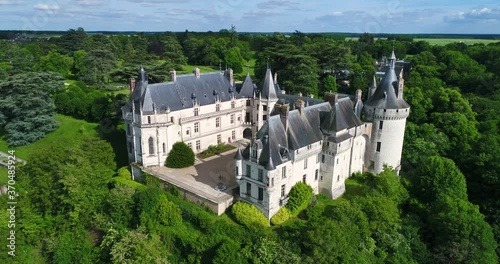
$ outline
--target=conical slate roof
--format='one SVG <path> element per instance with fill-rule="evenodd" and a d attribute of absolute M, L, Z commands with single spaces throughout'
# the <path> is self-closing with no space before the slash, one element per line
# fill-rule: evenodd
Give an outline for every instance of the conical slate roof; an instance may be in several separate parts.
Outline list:
<path fill-rule="evenodd" d="M 265 80 L 264 81 L 261 92 L 261 98 L 266 99 L 271 99 L 269 100 L 277 99 L 276 90 L 276 88 L 273 79 L 272 73 L 270 69 L 268 68 L 266 72 Z"/>
<path fill-rule="evenodd" d="M 254 96 L 254 85 L 249 73 L 248 73 L 239 91 L 237 91 L 240 97 L 251 98 Z"/>
<path fill-rule="evenodd" d="M 235 160 L 241 160 L 243 159 L 242 155 L 241 150 L 239 147 L 234 157 Z"/>
<path fill-rule="evenodd" d="M 396 90 L 398 89 L 398 80 L 397 76 L 395 72 L 394 65 L 395 56 L 393 52 L 389 61 L 389 67 L 386 72 L 379 85 L 372 96 L 366 101 L 365 106 L 369 108 L 390 109 L 403 109 L 411 107 L 405 102 L 403 98 L 398 98 L 396 94 Z"/>

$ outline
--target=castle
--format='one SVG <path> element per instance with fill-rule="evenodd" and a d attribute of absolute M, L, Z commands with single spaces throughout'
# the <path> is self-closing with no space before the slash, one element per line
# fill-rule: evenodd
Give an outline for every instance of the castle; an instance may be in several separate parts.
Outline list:
<path fill-rule="evenodd" d="M 388 61 L 387 69 L 378 86 L 375 76 L 369 89 L 368 99 L 363 104 L 361 91 L 357 90 L 356 97 L 342 94 L 326 93 L 324 100 L 284 93 L 278 84 L 276 75 L 268 68 L 261 89 L 257 87 L 248 74 L 241 86 L 236 87 L 231 69 L 224 72 L 202 73 L 196 68 L 193 74 L 177 76 L 175 71 L 171 71 L 171 82 L 149 85 L 144 68 L 140 69 L 138 82 L 131 81 L 131 100 L 122 109 L 126 127 L 127 145 L 130 162 L 139 164 L 145 167 L 162 166 L 173 144 L 182 140 L 197 154 L 211 145 L 248 138 L 250 142 L 244 150 L 238 149 L 236 153 L 234 173 L 239 185 L 239 198 L 253 204 L 270 219 L 288 200 L 288 193 L 296 183 L 301 181 L 311 186 L 315 194 L 322 193 L 332 198 L 336 198 L 345 192 L 345 180 L 355 172 L 370 171 L 380 173 L 386 165 L 399 172 L 406 120 L 410 107 L 403 99 L 404 80 L 402 70 L 396 75 L 394 51 Z"/>

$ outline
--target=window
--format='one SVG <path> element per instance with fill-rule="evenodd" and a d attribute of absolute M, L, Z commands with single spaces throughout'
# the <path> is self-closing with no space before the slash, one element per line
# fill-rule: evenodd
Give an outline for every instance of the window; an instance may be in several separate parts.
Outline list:
<path fill-rule="evenodd" d="M 263 111 L 267 111 L 267 105 L 263 105 Z"/>
<path fill-rule="evenodd" d="M 197 142 L 196 140 L 196 150 L 199 151 L 201 150 L 201 143 L 199 139 Z"/>
<path fill-rule="evenodd" d="M 170 122 L 173 123 L 174 123 L 174 117 L 172 115 L 170 118 Z"/>
<path fill-rule="evenodd" d="M 236 166 L 235 171 L 235 175 L 238 175 L 239 168 L 240 167 Z"/>
<path fill-rule="evenodd" d="M 262 169 L 258 169 L 258 181 L 263 182 L 263 170 Z"/>
<path fill-rule="evenodd" d="M 219 112 L 220 110 L 220 104 L 216 104 L 216 112 Z"/>
<path fill-rule="evenodd" d="M 308 158 L 304 159 L 304 169 L 307 169 L 307 165 L 308 159 L 306 159 Z"/>
<path fill-rule="evenodd" d="M 271 178 L 271 187 L 274 187 L 274 178 Z"/>
<path fill-rule="evenodd" d="M 267 119 L 267 115 L 263 115 L 263 121 L 266 121 Z"/>
<path fill-rule="evenodd" d="M 320 158 L 320 154 L 319 153 L 316 157 L 316 163 L 319 163 Z"/>
<path fill-rule="evenodd" d="M 235 108 L 235 102 L 233 102 L 235 101 L 231 102 L 231 108 Z"/>
<path fill-rule="evenodd" d="M 221 144 L 221 136 L 219 133 L 217 136 L 217 144 Z"/>
<path fill-rule="evenodd" d="M 281 197 L 285 197 L 285 185 L 282 185 L 281 188 Z"/>
<path fill-rule="evenodd" d="M 148 140 L 149 149 L 149 153 L 150 155 L 154 155 L 154 141 L 153 137 L 150 137 Z"/>
<path fill-rule="evenodd" d="M 186 135 L 190 135 L 190 130 L 188 129 L 186 129 Z"/>
<path fill-rule="evenodd" d="M 339 164 L 339 158 L 337 158 L 336 163 L 337 164 Z"/>
<path fill-rule="evenodd" d="M 220 127 L 220 118 L 216 118 L 216 127 Z"/>
<path fill-rule="evenodd" d="M 195 122 L 197 123 L 194 123 L 194 131 L 195 133 L 199 133 L 199 122 Z"/>
<path fill-rule="evenodd" d="M 377 146 L 376 151 L 379 152 L 380 152 L 381 146 L 381 142 L 377 142 Z"/>
<path fill-rule="evenodd" d="M 317 168 L 315 171 L 315 181 L 319 180 L 318 179 L 319 171 Z"/>
<path fill-rule="evenodd" d="M 258 190 L 258 199 L 259 201 L 263 201 L 263 188 L 259 187 Z"/>
<path fill-rule="evenodd" d="M 251 101 L 250 100 L 246 100 L 246 106 L 251 106 Z"/>
<path fill-rule="evenodd" d="M 245 122 L 248 123 L 250 122 L 250 113 L 247 112 L 245 116 Z"/>
<path fill-rule="evenodd" d="M 305 173 L 303 176 L 303 183 L 306 184 L 306 180 L 307 176 Z"/>
<path fill-rule="evenodd" d="M 230 123 L 233 124 L 234 124 L 234 120 L 235 116 L 234 114 L 231 114 L 230 119 Z"/>
<path fill-rule="evenodd" d="M 235 140 L 236 136 L 236 132 L 234 131 L 232 131 L 232 139 Z"/>
<path fill-rule="evenodd" d="M 192 148 L 192 143 L 188 143 L 187 145 L 188 145 L 191 150 Z"/>
<path fill-rule="evenodd" d="M 325 163 L 325 156 L 326 155 L 322 154 L 322 163 Z"/>
<path fill-rule="evenodd" d="M 149 124 L 151 124 L 151 117 L 149 116 L 147 117 L 148 123 Z"/>
<path fill-rule="evenodd" d="M 166 144 L 164 143 L 162 145 L 164 155 L 166 152 Z"/>
<path fill-rule="evenodd" d="M 247 195 L 251 196 L 252 187 L 251 183 L 247 183 Z"/>
<path fill-rule="evenodd" d="M 246 165 L 246 175 L 251 178 L 251 166 L 250 165 Z"/>
<path fill-rule="evenodd" d="M 382 129 L 383 127 L 383 121 L 380 121 L 379 124 L 379 129 Z"/>
<path fill-rule="evenodd" d="M 254 144 L 253 148 L 252 149 L 252 156 L 255 160 L 257 157 L 257 144 Z"/>
<path fill-rule="evenodd" d="M 282 178 L 286 178 L 286 166 L 285 166 L 283 167 L 282 168 Z"/>
<path fill-rule="evenodd" d="M 337 182 L 341 181 L 340 180 L 340 175 L 338 175 Z"/>
<path fill-rule="evenodd" d="M 257 106 L 257 110 L 259 110 L 260 105 L 258 103 Z"/>
<path fill-rule="evenodd" d="M 130 135 L 131 133 L 131 131 L 130 124 L 127 124 L 126 128 L 127 126 L 127 135 Z"/>
<path fill-rule="evenodd" d="M 200 109 L 196 108 L 194 110 L 194 116 L 198 116 L 199 114 L 199 110 Z"/>

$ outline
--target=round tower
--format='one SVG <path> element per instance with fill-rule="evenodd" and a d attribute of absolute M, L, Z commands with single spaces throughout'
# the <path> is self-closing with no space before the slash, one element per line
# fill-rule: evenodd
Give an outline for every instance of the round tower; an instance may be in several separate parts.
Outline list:
<path fill-rule="evenodd" d="M 243 158 L 240 148 L 238 146 L 238 149 L 234 157 L 235 163 L 235 177 L 238 183 L 241 179 L 243 174 L 242 171 L 242 166 L 243 166 L 242 162 Z"/>
<path fill-rule="evenodd" d="M 398 174 L 401 168 L 401 158 L 405 131 L 406 119 L 408 117 L 410 106 L 404 100 L 402 96 L 402 84 L 396 75 L 395 66 L 395 55 L 393 51 L 389 61 L 389 66 L 379 85 L 364 105 L 365 121 L 372 122 L 371 143 L 368 150 L 368 156 L 369 160 L 365 160 L 365 166 L 369 170 L 375 173 L 380 173 L 383 169 L 385 165 L 391 167 L 396 170 Z"/>

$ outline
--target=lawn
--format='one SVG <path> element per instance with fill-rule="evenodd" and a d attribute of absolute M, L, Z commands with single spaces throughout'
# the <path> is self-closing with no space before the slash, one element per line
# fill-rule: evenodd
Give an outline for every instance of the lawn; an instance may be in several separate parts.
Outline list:
<path fill-rule="evenodd" d="M 217 145 L 211 145 L 205 150 L 198 154 L 197 156 L 202 159 L 205 159 L 212 156 L 221 154 L 221 153 L 237 148 L 233 146 L 228 144 L 219 144 Z"/>
<path fill-rule="evenodd" d="M 62 143 L 68 145 L 75 145 L 81 142 L 86 136 L 97 135 L 98 124 L 93 123 L 89 123 L 85 121 L 62 115 L 56 115 L 56 119 L 60 124 L 59 128 L 49 134 L 44 138 L 32 144 L 19 147 L 9 147 L 4 138 L 0 138 L 0 151 L 5 152 L 14 149 L 16 156 L 22 159 L 28 159 L 30 153 L 39 148 L 43 148 L 55 143 Z"/>
<path fill-rule="evenodd" d="M 8 184 L 7 183 L 9 179 L 7 178 L 8 174 L 8 172 L 7 168 L 6 168 L 2 166 L 0 166 L 0 185 L 4 184 Z"/>
<path fill-rule="evenodd" d="M 182 68 L 182 70 L 178 70 L 177 73 L 178 74 L 189 74 L 194 72 L 192 71 L 196 68 L 199 68 L 201 73 L 212 72 L 220 71 L 219 70 L 219 66 L 210 66 L 192 65 L 183 65 Z M 226 67 L 222 66 L 223 69 L 226 69 L 224 68 Z"/>
<path fill-rule="evenodd" d="M 500 42 L 499 40 L 483 39 L 463 39 L 443 38 L 414 38 L 414 41 L 426 41 L 433 45 L 443 46 L 451 43 L 458 42 L 462 42 L 468 45 L 477 44 L 486 44 L 484 45 L 491 43 Z"/>

